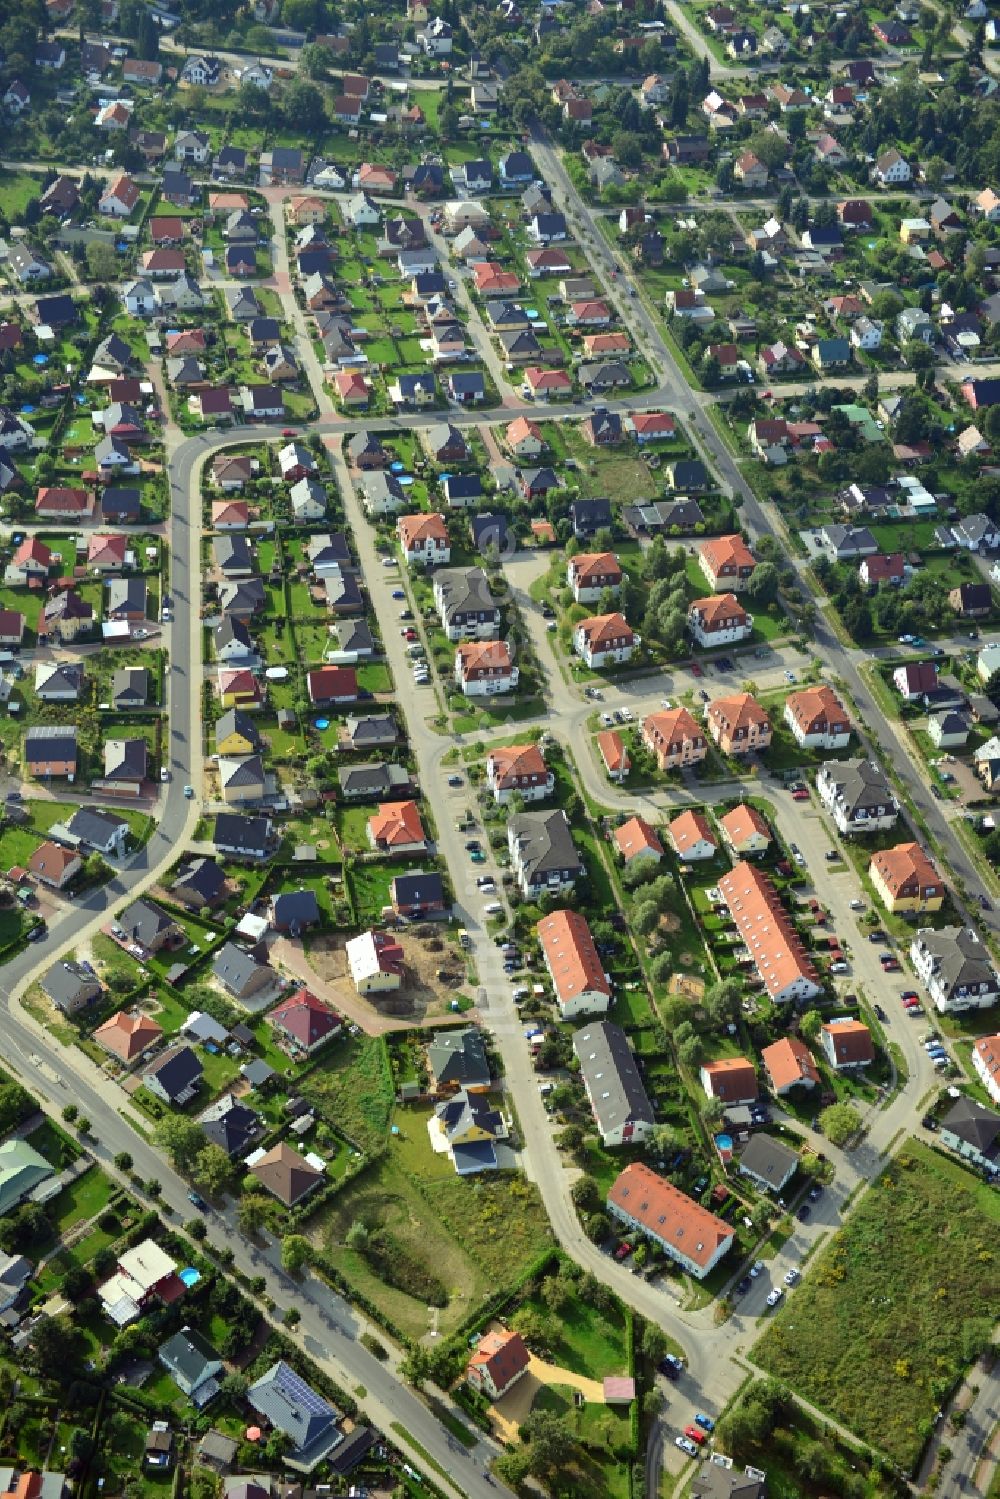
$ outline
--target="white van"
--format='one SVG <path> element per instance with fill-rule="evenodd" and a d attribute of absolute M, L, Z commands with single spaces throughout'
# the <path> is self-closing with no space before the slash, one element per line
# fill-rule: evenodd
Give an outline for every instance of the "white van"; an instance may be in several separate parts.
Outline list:
<path fill-rule="evenodd" d="M 491 917 L 499 915 L 503 913 L 503 905 L 499 902 L 490 902 L 484 906 L 484 915 Z"/>

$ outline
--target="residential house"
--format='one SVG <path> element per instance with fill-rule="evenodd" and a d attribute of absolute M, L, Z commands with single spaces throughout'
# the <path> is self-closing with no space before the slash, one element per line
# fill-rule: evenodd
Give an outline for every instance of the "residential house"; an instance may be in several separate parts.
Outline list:
<path fill-rule="evenodd" d="M 706 1095 L 710 1098 L 718 1098 L 726 1105 L 735 1107 L 752 1103 L 757 1100 L 759 1091 L 756 1070 L 753 1063 L 743 1056 L 722 1058 L 702 1064 L 700 1071 L 700 1081 Z"/>
<path fill-rule="evenodd" d="M 566 1020 L 587 1014 L 606 1013 L 611 1003 L 611 986 L 586 919 L 578 912 L 563 909 L 555 911 L 544 917 L 537 925 L 536 930 L 561 1017 Z"/>
<path fill-rule="evenodd" d="M 515 665 L 507 641 L 481 640 L 462 644 L 457 647 L 455 656 L 454 677 L 456 684 L 466 696 L 487 696 L 507 694 L 516 688 L 519 677 L 519 667 Z"/>
<path fill-rule="evenodd" d="M 701 729 L 685 707 L 655 712 L 642 721 L 642 741 L 655 758 L 658 768 L 662 771 L 696 765 L 705 759 L 708 752 L 706 739 Z"/>
<path fill-rule="evenodd" d="M 747 613 L 733 593 L 728 592 L 694 600 L 689 607 L 687 621 L 689 631 L 697 644 L 703 648 L 708 649 L 731 645 L 748 638 L 752 633 L 754 625 L 753 616 Z"/>
<path fill-rule="evenodd" d="M 686 863 L 713 859 L 718 851 L 718 844 L 707 818 L 699 812 L 687 808 L 668 824 L 667 832 L 674 850 L 680 859 Z"/>
<path fill-rule="evenodd" d="M 585 618 L 575 625 L 573 635 L 573 646 L 576 653 L 590 669 L 598 670 L 627 663 L 642 642 L 619 611 L 608 614 Z"/>
<path fill-rule="evenodd" d="M 358 994 L 366 995 L 397 990 L 402 986 L 404 971 L 404 954 L 401 945 L 388 933 L 369 930 L 350 940 L 344 946 L 350 975 Z"/>
<path fill-rule="evenodd" d="M 706 709 L 706 723 L 713 740 L 726 755 L 740 755 L 763 752 L 770 746 L 772 730 L 769 716 L 752 695 L 744 692 L 713 700 Z"/>
<path fill-rule="evenodd" d="M 881 767 L 866 758 L 823 763 L 817 774 L 816 787 L 821 799 L 841 833 L 865 833 L 891 828 L 898 818 L 899 807 Z"/>
<path fill-rule="evenodd" d="M 784 1037 L 761 1050 L 761 1058 L 767 1075 L 770 1088 L 775 1097 L 781 1098 L 798 1086 L 809 1090 L 820 1085 L 821 1079 L 814 1059 L 808 1048 L 797 1036 Z"/>
<path fill-rule="evenodd" d="M 172 1046 L 160 1054 L 143 1073 L 143 1084 L 149 1092 L 161 1102 L 175 1108 L 181 1108 L 193 1099 L 201 1085 L 203 1074 L 202 1064 L 196 1054 L 188 1045 Z"/>
<path fill-rule="evenodd" d="M 808 1000 L 821 991 L 813 963 L 773 884 L 756 866 L 740 860 L 719 882 L 719 890 L 759 977 L 772 1001 L 778 1004 Z"/>
<path fill-rule="evenodd" d="M 727 1254 L 734 1243 L 735 1233 L 731 1226 L 701 1206 L 642 1162 L 632 1162 L 618 1177 L 608 1192 L 607 1205 L 610 1216 L 630 1229 L 641 1231 L 659 1245 L 668 1257 L 695 1279 L 703 1280 Z"/>
<path fill-rule="evenodd" d="M 712 538 L 702 543 L 699 549 L 699 566 L 716 593 L 727 591 L 737 593 L 747 586 L 757 562 L 750 549 L 738 534 L 730 534 L 717 538 Z"/>
<path fill-rule="evenodd" d="M 311 1056 L 343 1031 L 343 1022 L 341 1017 L 303 986 L 281 1001 L 269 1014 L 268 1022 L 279 1035 L 280 1040 L 295 1054 Z"/>
<path fill-rule="evenodd" d="M 820 1035 L 820 1043 L 830 1065 L 837 1071 L 850 1070 L 870 1064 L 876 1058 L 871 1033 L 867 1026 L 855 1019 L 839 1018 L 823 1025 Z"/>
<path fill-rule="evenodd" d="M 990 1007 L 1000 1001 L 1000 981 L 987 950 L 978 936 L 970 927 L 949 926 L 939 929 L 921 928 L 915 934 L 908 953 L 915 970 L 940 1013 L 960 1013 L 973 1009 Z"/>
<path fill-rule="evenodd" d="M 619 1026 L 607 1021 L 593 1021 L 574 1033 L 571 1043 L 580 1065 L 580 1074 L 603 1145 L 608 1148 L 641 1143 L 647 1139 L 655 1124 L 655 1113 L 646 1091 L 639 1068 L 625 1032 Z"/>
<path fill-rule="evenodd" d="M 488 753 L 485 764 L 487 785 L 492 792 L 495 802 L 508 803 L 515 794 L 525 801 L 541 800 L 553 793 L 555 782 L 554 775 L 548 768 L 541 750 L 535 743 L 529 743 L 494 749 Z"/>
<path fill-rule="evenodd" d="M 832 688 L 823 684 L 815 687 L 808 687 L 789 694 L 785 701 L 784 720 L 796 741 L 802 748 L 833 750 L 845 748 L 849 745 L 852 731 L 849 717 Z"/>
<path fill-rule="evenodd" d="M 558 809 L 550 812 L 524 812 L 509 818 L 507 826 L 508 845 L 516 882 L 526 898 L 534 898 L 544 893 L 555 894 L 571 891 L 578 879 L 585 877 L 585 869 L 574 843 L 569 822 L 564 811 Z"/>
<path fill-rule="evenodd" d="M 738 858 L 745 859 L 750 856 L 765 853 L 774 840 L 771 829 L 762 814 L 752 804 L 741 802 L 719 818 L 719 825 L 726 843 Z"/>

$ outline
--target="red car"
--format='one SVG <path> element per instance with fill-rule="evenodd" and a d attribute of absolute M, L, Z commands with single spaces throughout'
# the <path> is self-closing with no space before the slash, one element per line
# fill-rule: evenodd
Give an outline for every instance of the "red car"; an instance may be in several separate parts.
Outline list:
<path fill-rule="evenodd" d="M 904 1008 L 911 1009 L 917 1007 L 919 1004 L 919 1000 L 915 997 L 911 999 L 905 999 L 902 1001 Z"/>
<path fill-rule="evenodd" d="M 697 662 L 692 661 L 689 668 L 691 672 L 695 677 L 699 678 L 703 676 L 703 671 L 701 666 Z"/>
<path fill-rule="evenodd" d="M 616 1260 L 621 1261 L 625 1260 L 632 1252 L 632 1246 L 627 1243 L 621 1243 L 615 1251 L 614 1256 Z"/>
<path fill-rule="evenodd" d="M 804 787 L 792 791 L 792 799 L 799 801 L 809 800 L 809 791 Z"/>
<path fill-rule="evenodd" d="M 901 971 L 901 966 L 898 960 L 894 958 L 882 959 L 883 972 L 897 972 Z"/>
<path fill-rule="evenodd" d="M 700 1447 L 706 1440 L 706 1434 L 704 1430 L 692 1422 L 684 1430 L 684 1435 Z"/>
<path fill-rule="evenodd" d="M 295 429 L 286 428 L 282 429 L 281 436 L 287 438 L 292 438 L 296 437 L 297 433 Z"/>
<path fill-rule="evenodd" d="M 919 1002 L 919 996 L 916 991 L 903 991 L 901 995 L 902 1002 L 910 1001 Z"/>

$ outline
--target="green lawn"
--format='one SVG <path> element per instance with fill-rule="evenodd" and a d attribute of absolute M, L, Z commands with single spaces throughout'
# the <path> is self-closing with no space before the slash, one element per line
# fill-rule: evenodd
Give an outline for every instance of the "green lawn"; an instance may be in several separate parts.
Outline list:
<path fill-rule="evenodd" d="M 578 1298 L 571 1301 L 554 1316 L 548 1310 L 541 1294 L 537 1293 L 524 1302 L 545 1318 L 549 1331 L 547 1337 L 548 1351 L 551 1361 L 579 1375 L 599 1379 L 607 1375 L 627 1373 L 624 1320 L 616 1302 L 606 1312 L 602 1312 Z"/>
<path fill-rule="evenodd" d="M 758 1344 L 754 1357 L 762 1366 L 910 1471 L 917 1461 L 935 1414 L 975 1352 L 978 1334 L 991 1335 L 1000 1288 L 995 1257 L 1000 1211 L 1000 1197 L 964 1168 L 911 1140 L 877 1181 Z"/>
<path fill-rule="evenodd" d="M 63 1189 L 48 1207 L 48 1215 L 58 1233 L 64 1233 L 74 1225 L 94 1217 L 106 1207 L 114 1189 L 111 1180 L 95 1167 L 91 1167 L 87 1172 Z"/>
<path fill-rule="evenodd" d="M 369 1261 L 343 1243 L 351 1224 L 359 1220 L 390 1235 L 400 1266 L 432 1277 L 443 1288 L 445 1304 L 435 1311 L 436 1326 L 445 1337 L 491 1295 L 514 1281 L 552 1240 L 544 1209 L 534 1186 L 518 1175 L 487 1174 L 471 1183 L 457 1177 L 448 1160 L 433 1153 L 425 1130 L 429 1109 L 406 1109 L 395 1116 L 402 1134 L 390 1138 L 385 1154 L 355 1181 L 347 1186 L 309 1227 L 327 1251 L 333 1264 L 407 1336 L 422 1338 L 432 1325 L 426 1298 L 385 1282 Z"/>
<path fill-rule="evenodd" d="M 321 1065 L 302 1082 L 302 1093 L 314 1107 L 319 1117 L 339 1128 L 367 1154 L 376 1151 L 386 1142 L 393 1099 L 392 1078 L 383 1038 L 360 1035 L 334 1044 Z"/>

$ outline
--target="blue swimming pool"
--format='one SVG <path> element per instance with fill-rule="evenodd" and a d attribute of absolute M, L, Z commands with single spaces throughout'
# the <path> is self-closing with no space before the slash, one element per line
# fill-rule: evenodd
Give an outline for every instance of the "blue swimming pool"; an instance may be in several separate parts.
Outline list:
<path fill-rule="evenodd" d="M 46 366 L 49 361 L 49 356 L 43 353 L 37 353 L 32 360 L 33 364 L 40 367 Z"/>
<path fill-rule="evenodd" d="M 413 476 L 403 474 L 398 476 L 398 482 L 402 488 L 411 486 L 414 482 Z"/>
<path fill-rule="evenodd" d="M 29 403 L 23 403 L 20 409 L 21 414 L 28 415 L 32 414 L 35 410 L 35 406 Z"/>
<path fill-rule="evenodd" d="M 403 473 L 405 467 L 403 461 L 395 460 L 390 465 L 390 471 L 395 474 Z"/>
<path fill-rule="evenodd" d="M 328 729 L 330 722 L 329 718 L 324 717 L 319 717 L 314 720 L 314 725 L 317 729 L 322 731 Z"/>
<path fill-rule="evenodd" d="M 190 1288 L 197 1284 L 201 1278 L 201 1273 L 196 1267 L 186 1267 L 178 1272 L 179 1278 L 186 1287 Z"/>

